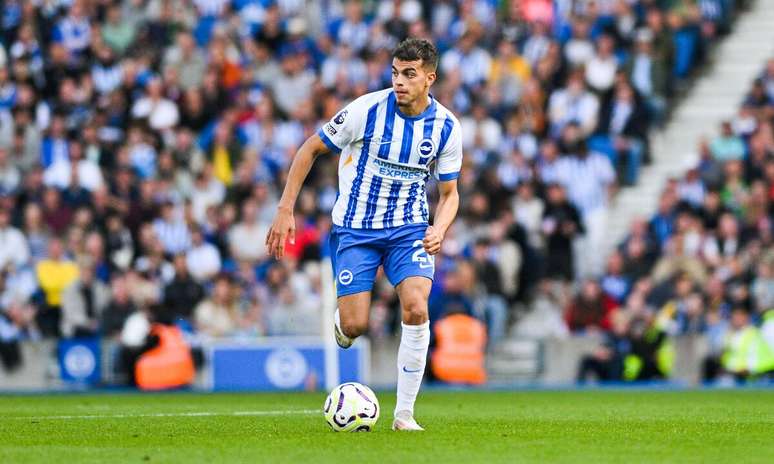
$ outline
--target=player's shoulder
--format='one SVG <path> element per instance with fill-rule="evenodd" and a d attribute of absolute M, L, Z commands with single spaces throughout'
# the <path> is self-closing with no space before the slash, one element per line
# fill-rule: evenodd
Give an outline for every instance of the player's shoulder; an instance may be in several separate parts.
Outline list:
<path fill-rule="evenodd" d="M 391 88 L 381 90 L 364 94 L 352 101 L 348 106 L 349 107 L 355 110 L 366 111 L 375 105 L 387 100 L 392 92 Z"/>
<path fill-rule="evenodd" d="M 440 102 L 436 100 L 436 118 L 449 118 L 454 126 L 452 127 L 461 128 L 461 125 L 459 120 L 454 113 Z"/>

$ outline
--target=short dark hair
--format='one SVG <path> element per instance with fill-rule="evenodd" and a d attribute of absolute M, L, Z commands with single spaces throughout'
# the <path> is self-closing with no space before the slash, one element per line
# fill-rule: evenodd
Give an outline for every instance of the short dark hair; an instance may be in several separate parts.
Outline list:
<path fill-rule="evenodd" d="M 392 54 L 392 57 L 402 61 L 414 61 L 421 60 L 423 67 L 432 69 L 433 71 L 437 68 L 438 62 L 438 52 L 435 46 L 429 41 L 425 39 L 413 38 L 409 38 L 402 41 L 395 49 Z"/>

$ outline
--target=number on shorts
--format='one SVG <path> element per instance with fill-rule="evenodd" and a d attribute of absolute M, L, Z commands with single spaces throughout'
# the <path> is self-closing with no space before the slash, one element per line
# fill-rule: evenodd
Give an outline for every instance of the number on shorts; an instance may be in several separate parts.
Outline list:
<path fill-rule="evenodd" d="M 420 247 L 412 254 L 412 262 L 417 262 L 421 268 L 429 267 L 434 265 L 434 256 L 428 255 L 424 249 L 422 240 L 417 240 L 413 242 L 412 247 Z"/>

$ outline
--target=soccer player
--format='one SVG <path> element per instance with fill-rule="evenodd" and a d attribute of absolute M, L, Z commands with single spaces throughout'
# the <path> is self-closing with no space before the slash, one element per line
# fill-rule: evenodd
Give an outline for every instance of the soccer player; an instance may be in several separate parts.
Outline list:
<path fill-rule="evenodd" d="M 316 157 L 329 152 L 339 153 L 339 194 L 332 213 L 333 221 L 330 243 L 338 297 L 334 328 L 337 344 L 347 349 L 368 327 L 371 293 L 378 267 L 382 264 L 387 278 L 396 288 L 402 307 L 402 333 L 398 356 L 397 402 L 392 430 L 423 430 L 413 418 L 414 405 L 424 372 L 429 340 L 428 300 L 434 273 L 434 257 L 440 250 L 444 235 L 456 216 L 459 200 L 457 181 L 462 162 L 461 129 L 457 118 L 428 93 L 436 78 L 438 52 L 428 40 L 411 39 L 401 42 L 392 54 L 392 88 L 370 93 L 355 99 L 306 141 L 295 155 L 274 221 L 267 235 L 266 243 L 270 253 L 277 259 L 282 258 L 286 240 L 295 241 L 294 203 Z M 432 225 L 428 225 L 429 217 L 425 185 L 432 174 L 438 180 L 439 198 Z"/>

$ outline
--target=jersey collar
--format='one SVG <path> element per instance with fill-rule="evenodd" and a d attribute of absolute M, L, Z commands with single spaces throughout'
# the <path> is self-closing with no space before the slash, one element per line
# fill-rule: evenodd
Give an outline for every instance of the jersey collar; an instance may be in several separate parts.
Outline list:
<path fill-rule="evenodd" d="M 436 105 L 436 101 L 432 94 L 428 94 L 428 98 L 430 99 L 430 103 L 425 110 L 421 113 L 415 116 L 409 116 L 402 113 L 396 103 L 395 108 L 395 113 L 403 119 L 413 121 L 425 118 L 431 113 L 432 113 Z M 396 99 L 394 91 L 391 91 L 389 98 Z"/>

